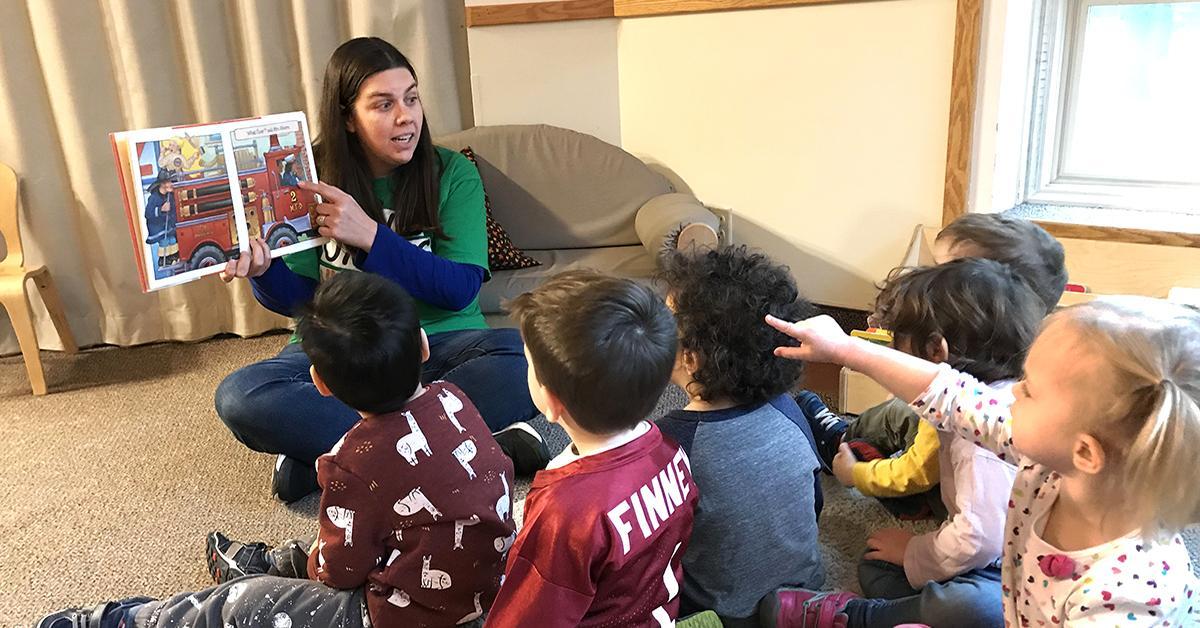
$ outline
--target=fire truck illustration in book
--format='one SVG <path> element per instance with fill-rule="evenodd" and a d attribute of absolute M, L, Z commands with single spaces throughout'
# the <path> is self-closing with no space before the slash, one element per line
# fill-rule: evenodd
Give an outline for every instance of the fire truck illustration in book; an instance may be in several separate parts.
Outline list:
<path fill-rule="evenodd" d="M 145 198 L 146 243 L 157 248 L 155 275 L 158 279 L 220 264 L 237 255 L 240 248 L 227 160 L 220 135 L 181 136 L 139 144 L 137 148 Z M 250 238 L 262 237 L 273 250 L 317 237 L 314 215 L 317 202 L 314 194 L 297 187 L 300 181 L 313 179 L 301 127 L 298 123 L 279 123 L 256 127 L 238 128 L 231 133 L 237 186 Z"/>

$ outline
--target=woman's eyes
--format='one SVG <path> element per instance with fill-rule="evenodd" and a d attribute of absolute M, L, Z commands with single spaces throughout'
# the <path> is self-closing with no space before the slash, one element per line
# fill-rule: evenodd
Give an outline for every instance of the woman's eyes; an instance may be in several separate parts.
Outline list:
<path fill-rule="evenodd" d="M 395 104 L 395 102 L 390 100 L 386 100 L 384 101 L 380 101 L 374 105 L 374 109 L 378 111 L 389 111 Z M 417 95 L 409 95 L 404 97 L 404 102 L 405 106 L 411 107 L 420 102 L 420 97 Z"/>

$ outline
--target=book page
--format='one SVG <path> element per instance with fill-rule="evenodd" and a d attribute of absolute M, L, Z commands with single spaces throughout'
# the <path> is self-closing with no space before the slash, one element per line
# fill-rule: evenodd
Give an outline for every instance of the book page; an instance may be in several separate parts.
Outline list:
<path fill-rule="evenodd" d="M 238 251 L 240 242 L 233 224 L 234 207 L 226 164 L 226 152 L 221 133 L 197 129 L 165 129 L 130 133 L 128 138 L 129 158 L 137 173 L 135 191 L 136 209 L 135 213 L 142 239 L 141 253 L 149 290 L 155 290 L 219 272 L 228 258 Z"/>
<path fill-rule="evenodd" d="M 250 238 L 263 238 L 271 250 L 271 256 L 275 257 L 316 246 L 318 237 L 315 221 L 315 210 L 318 196 L 297 186 L 302 181 L 317 181 L 306 122 L 302 115 L 281 114 L 262 118 L 231 129 L 230 136 L 238 183 L 244 207 L 244 226 Z"/>
<path fill-rule="evenodd" d="M 114 134 L 114 145 L 127 147 L 122 178 L 132 180 L 133 197 L 126 200 L 145 290 L 156 290 L 220 272 L 228 261 L 249 250 L 249 238 L 262 237 L 272 249 L 272 257 L 322 245 L 326 240 L 317 236 L 314 220 L 317 196 L 298 187 L 299 180 L 317 180 L 306 122 L 301 112 L 212 124 L 142 130 Z"/>

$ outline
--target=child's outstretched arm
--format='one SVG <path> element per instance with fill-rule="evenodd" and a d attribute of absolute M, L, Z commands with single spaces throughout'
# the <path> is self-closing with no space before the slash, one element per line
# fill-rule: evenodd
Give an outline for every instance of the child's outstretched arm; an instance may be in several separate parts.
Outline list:
<path fill-rule="evenodd" d="M 867 375 L 898 397 L 911 403 L 921 417 L 939 429 L 952 432 L 996 453 L 1003 460 L 1015 464 L 1019 454 L 1012 448 L 1010 404 L 1003 402 L 994 391 L 970 376 L 907 354 L 846 335 L 831 317 L 824 315 L 791 324 L 768 315 L 766 323 L 800 342 L 800 347 L 776 347 L 775 355 L 785 358 L 844 365 Z"/>
<path fill-rule="evenodd" d="M 938 373 L 938 365 L 896 350 L 846 335 L 831 317 L 823 315 L 796 322 L 787 322 L 769 315 L 765 318 L 769 325 L 800 342 L 800 347 L 777 347 L 774 355 L 788 359 L 839 364 L 860 372 L 873 379 L 894 395 L 907 402 L 914 400 L 926 390 Z"/>

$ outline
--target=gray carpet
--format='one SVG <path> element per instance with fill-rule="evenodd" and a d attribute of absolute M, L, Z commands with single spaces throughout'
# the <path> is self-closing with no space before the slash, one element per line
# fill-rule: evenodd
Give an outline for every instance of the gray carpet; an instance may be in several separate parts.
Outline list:
<path fill-rule="evenodd" d="M 202 552 L 205 533 L 218 528 L 239 539 L 275 541 L 313 533 L 317 500 L 315 496 L 286 507 L 268 496 L 268 480 L 273 458 L 248 451 L 232 438 L 213 412 L 212 395 L 218 383 L 230 370 L 276 353 L 286 336 L 274 335 L 252 339 L 222 339 L 194 344 L 162 344 L 123 349 L 103 348 L 78 354 L 42 353 L 52 395 L 32 398 L 20 357 L 0 358 L 0 534 L 0 627 L 26 626 L 42 614 L 64 607 L 135 595 L 163 596 L 208 585 Z M 854 567 L 870 530 L 897 524 L 877 503 L 826 480 L 826 507 L 821 523 L 821 540 L 831 587 L 857 589 Z M 661 401 L 655 415 L 682 404 L 683 393 L 672 388 Z M 515 496 L 522 500 L 528 489 L 528 480 L 518 483 Z"/>

